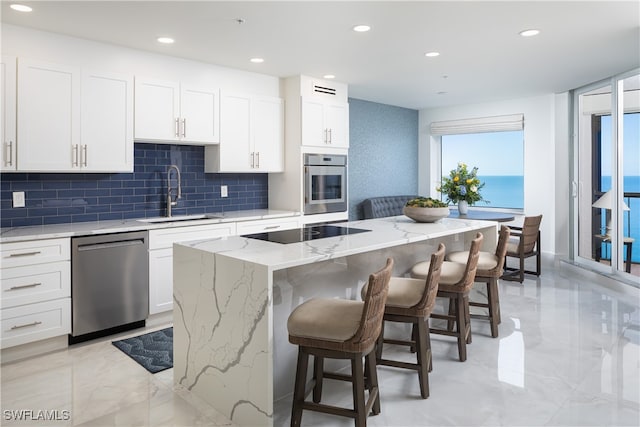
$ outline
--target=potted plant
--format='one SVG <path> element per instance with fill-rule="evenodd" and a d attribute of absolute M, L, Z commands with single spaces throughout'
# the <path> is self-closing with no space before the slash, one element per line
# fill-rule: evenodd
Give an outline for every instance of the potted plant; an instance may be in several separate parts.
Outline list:
<path fill-rule="evenodd" d="M 428 197 L 418 197 L 408 201 L 403 208 L 403 214 L 417 222 L 434 222 L 449 215 L 449 208 L 447 203 Z"/>
<path fill-rule="evenodd" d="M 468 211 L 468 206 L 484 200 L 480 193 L 485 184 L 478 179 L 477 175 L 478 167 L 473 167 L 470 171 L 465 163 L 459 162 L 456 169 L 451 170 L 448 177 L 443 177 L 442 184 L 436 190 L 447 196 L 447 202 L 457 203 L 458 207 L 459 213 L 465 215 Z"/>

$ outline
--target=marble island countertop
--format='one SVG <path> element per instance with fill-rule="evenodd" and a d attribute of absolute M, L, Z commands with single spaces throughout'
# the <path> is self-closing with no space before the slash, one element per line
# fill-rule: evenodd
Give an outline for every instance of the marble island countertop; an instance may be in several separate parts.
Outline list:
<path fill-rule="evenodd" d="M 402 215 L 394 217 L 337 223 L 332 225 L 370 230 L 366 232 L 312 240 L 298 243 L 282 244 L 239 236 L 226 237 L 217 239 L 186 242 L 181 245 L 264 266 L 273 271 L 371 251 L 433 239 L 459 233 L 465 233 L 475 230 L 482 230 L 494 226 L 496 222 L 445 218 L 434 223 L 418 223 Z M 487 240 L 487 247 L 495 243 L 495 237 L 491 237 Z"/>
<path fill-rule="evenodd" d="M 173 221 L 165 217 L 101 221 L 58 224 L 4 228 L 0 229 L 0 243 L 4 243 L 31 240 L 103 234 L 187 226 L 269 219 L 299 216 L 299 212 L 265 209 L 215 213 L 202 215 L 176 215 Z"/>

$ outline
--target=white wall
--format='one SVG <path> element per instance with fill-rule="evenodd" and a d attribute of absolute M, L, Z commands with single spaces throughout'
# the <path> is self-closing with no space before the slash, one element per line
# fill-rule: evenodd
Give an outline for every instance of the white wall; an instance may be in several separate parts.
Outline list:
<path fill-rule="evenodd" d="M 429 132 L 430 122 L 523 113 L 524 115 L 524 215 L 543 214 L 543 219 L 541 227 L 542 252 L 556 254 L 559 248 L 563 254 L 567 253 L 568 243 L 560 242 L 556 239 L 558 229 L 556 215 L 563 215 L 558 224 L 563 224 L 564 230 L 568 233 L 569 214 L 568 185 L 569 179 L 568 156 L 568 112 L 567 99 L 550 94 L 542 96 L 489 103 L 428 109 L 419 111 L 419 158 L 424 160 L 419 162 L 419 193 L 436 197 L 435 184 L 439 173 L 434 166 L 439 160 L 437 148 Z M 566 199 L 566 208 L 556 207 L 558 200 Z M 496 153 L 496 161 L 510 161 L 500 157 L 500 153 Z M 562 243 L 563 248 L 557 247 L 558 243 Z"/>

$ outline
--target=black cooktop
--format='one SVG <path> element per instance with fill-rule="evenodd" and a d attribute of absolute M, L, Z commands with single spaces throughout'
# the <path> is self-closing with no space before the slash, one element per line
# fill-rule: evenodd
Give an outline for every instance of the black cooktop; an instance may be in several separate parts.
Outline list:
<path fill-rule="evenodd" d="M 346 227 L 341 227 L 329 225 L 316 225 L 302 228 L 244 235 L 242 237 L 252 238 L 262 240 L 284 244 L 295 243 L 312 240 L 360 233 L 370 231 L 370 230 Z"/>

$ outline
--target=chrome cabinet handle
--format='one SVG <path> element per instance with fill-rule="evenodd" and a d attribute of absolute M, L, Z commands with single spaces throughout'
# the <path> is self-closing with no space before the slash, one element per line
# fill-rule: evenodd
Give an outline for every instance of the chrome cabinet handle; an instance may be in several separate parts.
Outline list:
<path fill-rule="evenodd" d="M 259 168 L 260 168 L 260 153 L 258 152 L 256 152 L 256 166 L 254 167 Z"/>
<path fill-rule="evenodd" d="M 13 141 L 9 141 L 6 145 L 8 149 L 8 155 L 5 159 L 5 166 L 12 166 L 13 162 L 12 160 L 13 152 Z"/>
<path fill-rule="evenodd" d="M 280 228 L 280 225 L 274 225 L 272 226 L 267 226 L 263 229 L 266 230 L 270 230 Z"/>
<path fill-rule="evenodd" d="M 186 118 L 183 118 L 182 121 L 182 137 L 185 138 L 186 138 Z"/>
<path fill-rule="evenodd" d="M 20 289 L 31 288 L 36 287 L 42 285 L 42 283 L 34 283 L 32 284 L 21 285 L 15 286 L 10 287 L 12 288 L 7 289 L 7 291 L 19 290 Z"/>
<path fill-rule="evenodd" d="M 328 129 L 329 139 L 329 144 L 332 144 L 332 129 L 330 128 Z"/>
<path fill-rule="evenodd" d="M 78 155 L 78 145 L 76 144 L 74 144 L 72 148 L 72 155 L 73 159 L 72 162 L 72 166 L 78 167 L 79 166 Z"/>
<path fill-rule="evenodd" d="M 324 129 L 324 141 L 326 145 L 328 142 L 328 134 L 327 129 Z"/>
<path fill-rule="evenodd" d="M 175 137 L 179 137 L 180 136 L 180 132 L 179 128 L 180 128 L 179 118 L 176 118 L 175 121 Z"/>
<path fill-rule="evenodd" d="M 251 168 L 255 168 L 255 152 L 251 152 L 250 155 L 250 166 Z"/>
<path fill-rule="evenodd" d="M 41 253 L 41 251 L 34 251 L 34 252 L 16 253 L 10 254 L 9 257 L 17 257 L 30 256 L 37 255 Z"/>
<path fill-rule="evenodd" d="M 40 321 L 34 321 L 34 322 L 27 324 L 19 325 L 15 325 L 10 328 L 12 330 L 28 327 L 32 326 L 36 326 L 42 324 L 42 322 Z"/>
<path fill-rule="evenodd" d="M 87 167 L 87 144 L 83 145 L 83 166 L 86 167 Z"/>

